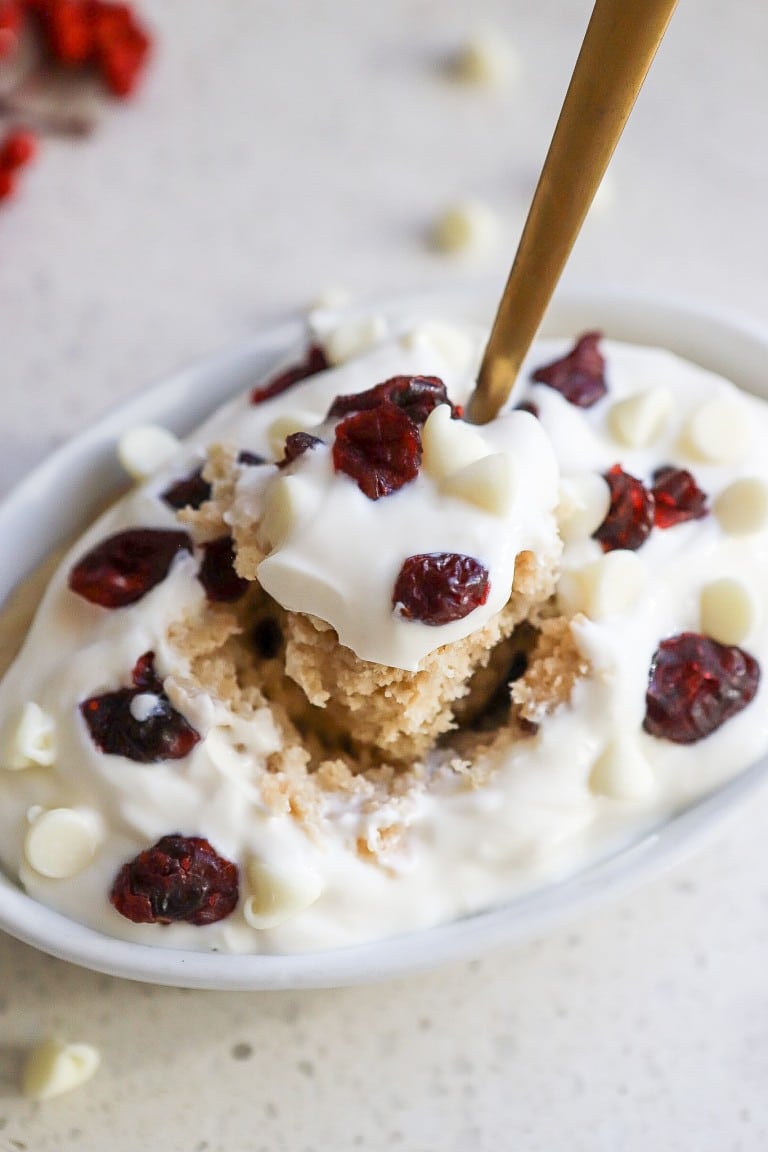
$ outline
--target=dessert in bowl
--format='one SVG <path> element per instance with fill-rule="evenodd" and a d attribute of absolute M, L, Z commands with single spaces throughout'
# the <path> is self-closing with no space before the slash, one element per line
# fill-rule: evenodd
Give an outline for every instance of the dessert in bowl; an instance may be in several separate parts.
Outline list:
<path fill-rule="evenodd" d="M 122 433 L 147 422 L 186 432 L 205 410 L 245 387 L 72 546 L 54 576 L 22 651 L 1 686 L 3 925 L 18 936 L 92 967 L 162 982 L 243 988 L 352 982 L 478 951 L 493 940 L 519 938 L 689 843 L 693 832 L 755 785 L 768 739 L 760 671 L 768 645 L 761 595 L 768 558 L 768 470 L 759 458 L 764 406 L 711 373 L 713 367 L 746 388 L 758 388 L 761 338 L 675 307 L 596 299 L 560 304 L 527 361 L 525 390 L 491 426 L 473 427 L 460 420 L 483 347 L 484 302 L 433 298 L 345 317 L 313 318 L 323 354 L 308 358 L 302 326 L 289 327 L 141 398 L 29 478 L 2 510 L 8 533 L 34 510 L 45 539 L 21 551 L 6 590 L 77 525 L 56 514 L 72 488 L 98 472 Z M 657 344 L 691 356 L 704 368 L 643 345 Z"/>

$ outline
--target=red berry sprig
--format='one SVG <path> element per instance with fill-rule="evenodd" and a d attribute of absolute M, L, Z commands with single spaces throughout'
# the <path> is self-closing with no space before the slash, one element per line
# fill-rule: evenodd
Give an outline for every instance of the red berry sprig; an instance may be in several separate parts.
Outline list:
<path fill-rule="evenodd" d="M 0 201 L 5 200 L 15 192 L 18 171 L 24 167 L 34 159 L 38 149 L 37 138 L 30 130 L 18 129 L 8 133 L 0 146 Z"/>
<path fill-rule="evenodd" d="M 150 37 L 128 4 L 111 2 L 107 0 L 26 0 L 26 6 L 34 11 L 47 49 L 55 62 L 67 68 L 95 67 L 111 94 L 125 98 L 133 92 L 144 69 L 151 47 Z"/>
<path fill-rule="evenodd" d="M 98 75 L 109 92 L 119 98 L 128 97 L 135 89 L 145 69 L 151 50 L 151 38 L 129 4 L 108 0 L 0 0 L 0 67 L 13 63 L 23 35 L 36 38 L 41 59 L 34 69 L 35 86 L 39 90 L 54 70 L 80 71 Z M 34 129 L 14 127 L 0 146 L 0 202 L 13 195 L 17 181 L 17 172 L 31 160 L 37 151 L 37 136 L 45 134 L 80 136 L 87 134 L 92 125 L 88 117 L 60 110 L 53 104 L 46 110 L 26 107 L 22 84 L 31 77 L 28 68 L 26 74 L 18 77 L 14 86 L 0 94 L 0 117 L 23 120 Z"/>

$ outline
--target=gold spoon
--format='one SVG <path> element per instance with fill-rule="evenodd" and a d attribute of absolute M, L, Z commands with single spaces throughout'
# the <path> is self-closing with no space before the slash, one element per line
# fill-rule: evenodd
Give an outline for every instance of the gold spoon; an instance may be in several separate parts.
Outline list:
<path fill-rule="evenodd" d="M 596 0 L 595 4 L 486 349 L 477 384 L 468 404 L 467 419 L 480 425 L 491 420 L 508 399 L 523 360 L 529 348 L 669 22 L 678 0 Z"/>

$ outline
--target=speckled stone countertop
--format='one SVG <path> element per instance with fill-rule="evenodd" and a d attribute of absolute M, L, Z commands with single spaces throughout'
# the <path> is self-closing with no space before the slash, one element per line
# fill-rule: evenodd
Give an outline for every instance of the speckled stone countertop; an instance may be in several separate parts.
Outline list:
<path fill-rule="evenodd" d="M 502 282 L 587 19 L 590 0 L 459 4 L 400 0 L 379 7 L 346 0 L 213 4 L 200 0 L 143 1 L 159 42 L 154 65 L 135 101 L 102 109 L 99 131 L 86 143 L 48 143 L 14 204 L 0 210 L 0 383 L 0 492 L 4 492 L 54 446 L 120 400 L 182 365 L 313 299 L 332 283 L 366 294 L 458 284 L 480 277 Z M 0 1150 L 7 1152 L 162 1150 L 166 1152 L 344 1152 L 348 1150 L 605 1152 L 662 1149 L 732 1152 L 768 1148 L 768 797 L 765 793 L 695 860 L 533 945 L 384 986 L 321 993 L 215 994 L 146 987 L 78 971 L 0 935 Z M 660 292 L 766 323 L 768 304 L 768 154 L 764 146 L 768 77 L 760 47 L 768 42 L 768 5 L 754 0 L 734 8 L 700 0 L 680 7 L 611 169 L 612 192 L 588 221 L 565 278 L 569 286 Z M 103 1065 L 89 1085 L 43 1105 L 19 1095 L 19 1065 L 28 1046 L 52 1032 L 99 1046 Z M 439 210 L 466 197 L 483 200 L 499 214 L 503 232 L 497 249 L 481 259 L 450 259 L 431 251 L 424 237 Z M 456 86 L 440 66 L 450 52 L 481 26 L 499 28 L 520 57 L 519 75 L 498 91 Z"/>

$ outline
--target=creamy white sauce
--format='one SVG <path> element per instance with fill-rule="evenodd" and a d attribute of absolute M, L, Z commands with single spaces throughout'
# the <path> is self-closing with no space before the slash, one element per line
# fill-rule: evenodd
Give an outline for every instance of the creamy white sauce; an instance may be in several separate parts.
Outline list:
<path fill-rule="evenodd" d="M 641 730 L 649 665 L 660 639 L 673 633 L 700 630 L 700 595 L 706 583 L 729 576 L 743 583 L 755 606 L 742 646 L 768 669 L 768 527 L 742 536 L 728 535 L 715 515 L 652 534 L 635 556 L 643 574 L 637 594 L 621 613 L 578 623 L 577 638 L 593 672 L 577 684 L 571 702 L 545 719 L 538 734 L 491 763 L 488 783 L 474 790 L 449 771 L 427 773 L 423 785 L 371 812 L 361 798 L 329 793 L 318 834 L 311 837 L 292 817 L 271 813 L 259 789 L 266 758 L 279 747 L 279 736 L 266 710 L 247 724 L 203 694 L 185 701 L 183 712 L 204 737 L 185 760 L 145 765 L 97 751 L 77 709 L 84 698 L 127 685 L 138 655 L 153 649 L 160 676 L 184 672 L 166 638 L 168 626 L 204 600 L 195 557 L 181 556 L 165 581 L 132 607 L 110 612 L 87 603 L 66 588 L 72 562 L 107 535 L 126 527 L 177 527 L 174 513 L 156 495 L 199 463 L 206 445 L 219 439 L 271 458 L 270 427 L 301 410 L 304 427 L 320 426 L 335 395 L 360 391 L 398 373 L 439 375 L 457 403 L 466 400 L 483 343 L 481 332 L 455 342 L 471 352 L 457 359 L 447 340 L 397 338 L 260 406 L 232 401 L 189 440 L 170 463 L 89 528 L 53 578 L 19 657 L 0 685 L 0 859 L 34 898 L 111 935 L 158 945 L 206 950 L 282 952 L 319 949 L 393 935 L 481 909 L 572 872 L 709 791 L 759 757 L 768 747 L 768 683 L 762 679 L 755 701 L 705 740 L 688 747 L 657 739 Z M 350 480 L 329 473 L 326 448 L 295 464 L 322 493 L 301 530 L 282 543 L 283 571 L 313 569 L 309 588 L 332 588 L 334 596 L 302 601 L 301 582 L 270 585 L 268 560 L 262 569 L 265 585 L 291 607 L 324 615 L 361 657 L 412 667 L 425 652 L 478 626 L 506 600 L 516 551 L 551 544 L 556 474 L 543 433 L 549 438 L 562 477 L 601 473 L 615 463 L 646 481 L 661 463 L 690 468 L 711 502 L 739 476 L 768 480 L 768 408 L 727 383 L 665 352 L 604 343 L 610 393 L 590 410 L 577 410 L 544 385 L 529 387 L 541 421 L 514 415 L 483 431 L 490 451 L 513 451 L 521 480 L 507 520 L 484 513 L 453 497 L 443 499 L 429 475 L 379 502 L 369 501 Z M 205 838 L 241 868 L 242 900 L 230 918 L 203 929 L 187 925 L 134 925 L 111 908 L 107 894 L 121 865 L 171 831 Z M 397 620 L 391 610 L 391 580 L 406 554 L 436 550 L 482 553 L 491 571 L 495 598 L 451 632 Z M 81 812 L 97 845 L 91 862 L 70 878 L 46 878 L 24 856 L 28 830 L 41 811 L 60 807 Z M 635 449 L 615 440 L 608 415 L 613 404 L 646 388 L 667 387 L 673 399 L 667 422 L 649 446 Z M 708 400 L 722 398 L 745 415 L 748 434 L 728 463 L 705 460 L 689 434 L 691 420 Z M 258 927 L 243 912 L 253 868 L 285 879 L 286 900 L 321 891 L 315 901 L 273 927 Z M 54 721 L 55 763 L 12 769 L 22 714 L 31 701 Z M 406 824 L 406 835 L 382 865 L 359 856 L 354 846 L 394 819 Z M 588 537 L 565 545 L 563 570 L 577 574 L 604 554 Z M 626 771 L 608 789 L 595 787 L 595 766 L 613 750 Z M 258 500 L 276 475 L 273 468 L 248 468 L 242 498 Z M 571 341 L 549 341 L 533 349 L 523 373 L 567 351 Z M 361 580 L 368 579 L 374 606 L 361 632 Z M 330 559 L 319 552 L 327 541 L 334 545 Z"/>

